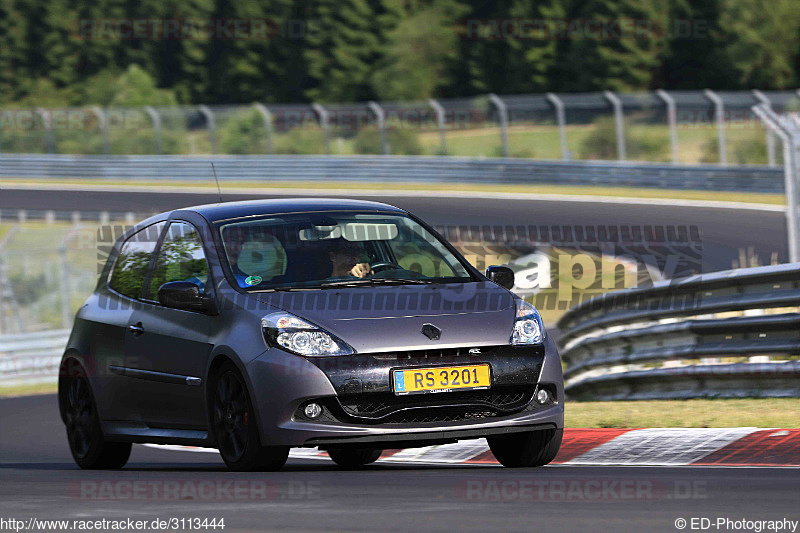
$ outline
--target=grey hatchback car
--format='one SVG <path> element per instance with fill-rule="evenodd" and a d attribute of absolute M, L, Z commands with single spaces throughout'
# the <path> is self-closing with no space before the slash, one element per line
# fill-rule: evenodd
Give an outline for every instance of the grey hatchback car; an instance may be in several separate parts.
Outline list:
<path fill-rule="evenodd" d="M 498 462 L 509 467 L 539 466 L 552 462 L 560 447 L 563 429 L 563 382 L 560 358 L 536 308 L 513 294 L 514 272 L 498 265 L 482 274 L 427 224 L 402 209 L 381 203 L 330 199 L 290 199 L 223 203 L 180 209 L 152 217 L 121 233 L 111 249 L 95 290 L 78 312 L 60 367 L 58 401 L 73 458 L 83 468 L 121 468 L 128 460 L 133 443 L 180 444 L 216 448 L 232 470 L 274 470 L 283 467 L 291 447 L 320 447 L 341 467 L 357 468 L 377 460 L 384 449 L 410 448 L 484 437 Z"/>

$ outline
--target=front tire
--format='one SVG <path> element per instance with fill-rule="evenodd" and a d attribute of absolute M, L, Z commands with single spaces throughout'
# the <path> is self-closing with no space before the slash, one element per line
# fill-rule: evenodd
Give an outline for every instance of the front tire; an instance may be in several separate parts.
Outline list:
<path fill-rule="evenodd" d="M 238 370 L 232 363 L 227 363 L 220 368 L 212 387 L 211 412 L 211 427 L 222 459 L 232 471 L 275 471 L 283 467 L 288 458 L 289 448 L 277 446 L 267 447 L 261 445 L 257 424 L 254 419 L 252 404 L 245 383 Z"/>
<path fill-rule="evenodd" d="M 70 451 L 76 463 L 83 469 L 120 469 L 127 463 L 132 449 L 132 443 L 105 442 L 94 398 L 85 371 L 79 367 L 74 370 L 73 375 L 65 377 L 60 384 L 59 395 L 65 422 Z"/>
<path fill-rule="evenodd" d="M 563 433 L 563 428 L 555 429 L 541 430 L 502 436 L 491 437 L 487 438 L 490 449 L 499 463 L 506 467 L 534 467 L 546 465 L 555 459 L 561 444 Z"/>
<path fill-rule="evenodd" d="M 339 466 L 345 468 L 358 468 L 374 462 L 380 457 L 382 450 L 378 449 L 360 448 L 337 448 L 326 450 L 329 456 Z"/>

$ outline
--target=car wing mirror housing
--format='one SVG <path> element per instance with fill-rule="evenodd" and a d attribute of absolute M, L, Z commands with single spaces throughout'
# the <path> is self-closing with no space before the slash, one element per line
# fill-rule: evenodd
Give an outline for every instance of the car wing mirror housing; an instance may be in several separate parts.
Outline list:
<path fill-rule="evenodd" d="M 159 287 L 158 294 L 159 303 L 165 307 L 183 310 L 199 312 L 210 314 L 217 314 L 216 306 L 213 298 L 209 296 L 201 294 L 198 285 L 189 281 L 174 281 L 165 283 Z"/>
<path fill-rule="evenodd" d="M 510 268 L 505 266 L 489 266 L 486 270 L 486 276 L 495 283 L 505 288 L 510 290 L 514 287 L 515 279 L 514 271 Z"/>

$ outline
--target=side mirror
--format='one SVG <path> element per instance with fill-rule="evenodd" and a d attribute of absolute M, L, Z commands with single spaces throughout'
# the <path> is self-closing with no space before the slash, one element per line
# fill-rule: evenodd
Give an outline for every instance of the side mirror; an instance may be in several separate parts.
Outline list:
<path fill-rule="evenodd" d="M 165 283 L 159 287 L 158 294 L 159 303 L 165 307 L 183 310 L 201 312 L 209 314 L 216 314 L 216 309 L 214 301 L 211 297 L 201 294 L 198 286 L 192 282 L 186 281 L 175 281 Z"/>
<path fill-rule="evenodd" d="M 486 270 L 486 276 L 495 283 L 509 290 L 513 288 L 515 281 L 515 274 L 511 268 L 504 266 L 489 266 Z"/>

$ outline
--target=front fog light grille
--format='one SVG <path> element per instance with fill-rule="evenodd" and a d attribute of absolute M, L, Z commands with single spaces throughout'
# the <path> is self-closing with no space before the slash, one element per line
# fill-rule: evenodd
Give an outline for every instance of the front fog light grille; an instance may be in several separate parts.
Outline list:
<path fill-rule="evenodd" d="M 529 386 L 506 386 L 488 390 L 440 393 L 397 396 L 392 393 L 375 393 L 340 396 L 341 407 L 346 414 L 353 416 L 365 418 L 381 418 L 403 409 L 420 408 L 437 408 L 444 405 L 452 405 L 485 407 L 500 411 L 511 411 L 522 408 L 530 402 L 534 393 L 534 388 Z"/>

